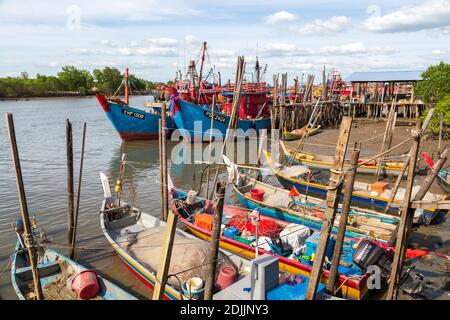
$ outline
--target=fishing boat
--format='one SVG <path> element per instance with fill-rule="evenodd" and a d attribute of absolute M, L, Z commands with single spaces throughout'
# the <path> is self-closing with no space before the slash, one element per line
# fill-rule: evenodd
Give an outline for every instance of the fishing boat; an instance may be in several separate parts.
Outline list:
<path fill-rule="evenodd" d="M 450 166 L 449 166 L 444 169 L 441 169 L 438 174 L 437 178 L 437 182 L 446 193 L 450 193 L 450 171 L 448 170 L 450 167 Z"/>
<path fill-rule="evenodd" d="M 312 136 L 320 132 L 320 130 L 321 126 L 319 125 L 313 128 L 310 128 L 306 126 L 302 128 L 290 131 L 288 132 L 285 128 L 284 136 L 284 140 L 288 141 L 301 139 L 307 132 L 308 136 Z"/>
<path fill-rule="evenodd" d="M 127 204 L 122 201 L 118 204 L 109 191 L 109 184 L 105 175 L 101 174 L 105 197 L 101 205 L 100 220 L 102 232 L 115 251 L 128 269 L 148 287 L 154 288 L 165 227 L 166 223 L 155 217 Z M 188 299 L 181 288 L 186 279 L 197 277 L 205 280 L 207 271 L 206 265 L 209 249 L 209 244 L 182 230 L 177 229 L 174 242 L 169 272 L 177 275 L 169 278 L 168 283 L 165 287 L 164 300 L 179 300 Z M 233 266 L 237 270 L 239 279 L 247 275 L 250 264 L 248 260 L 232 254 L 221 249 L 219 255 L 220 261 L 217 268 L 218 271 L 223 263 Z"/>
<path fill-rule="evenodd" d="M 68 281 L 71 276 L 87 270 L 88 269 L 67 257 L 48 247 L 40 246 L 38 248 L 38 270 L 44 298 L 46 300 L 77 300 L 77 294 L 69 288 Z M 14 289 L 20 300 L 32 300 L 36 299 L 34 291 L 32 272 L 28 257 L 28 251 L 22 246 L 22 241 L 18 240 L 12 257 L 11 274 L 11 278 Z M 97 275 L 99 290 L 96 296 L 91 299 L 98 300 L 136 300 L 138 299 L 103 277 Z"/>
<path fill-rule="evenodd" d="M 307 153 L 303 151 L 299 152 L 280 141 L 280 144 L 287 161 L 293 164 L 302 164 L 314 169 L 323 170 L 328 170 L 332 168 L 333 164 L 333 156 Z M 402 173 L 403 161 L 383 160 L 381 166 L 381 173 L 385 175 L 389 174 L 398 175 Z M 358 162 L 365 164 L 358 167 L 358 173 L 369 174 L 375 174 L 377 169 L 378 160 L 375 160 L 365 163 L 368 159 L 361 158 Z M 418 169 L 416 173 L 422 174 L 426 174 L 427 170 L 425 169 Z M 345 159 L 344 165 L 349 165 L 349 160 Z"/>
<path fill-rule="evenodd" d="M 174 88 L 170 106 L 173 117 L 173 121 L 179 130 L 181 135 L 202 141 L 202 140 L 209 141 L 210 137 L 210 133 L 206 133 L 211 129 L 211 117 L 213 117 L 213 126 L 214 134 L 218 133 L 224 138 L 230 121 L 230 116 L 223 112 L 217 111 L 217 104 L 212 112 L 209 104 L 196 104 L 182 99 L 178 97 Z M 245 131 L 252 129 L 256 130 L 257 135 L 261 129 L 270 129 L 271 121 L 270 117 L 263 115 L 260 116 L 256 115 L 252 118 L 241 112 L 239 116 L 238 125 L 238 129 Z M 241 110 L 246 109 L 243 102 L 249 99 L 244 98 L 253 94 L 245 92 L 242 96 Z M 265 91 L 257 94 L 265 96 Z"/>
<path fill-rule="evenodd" d="M 258 236 L 260 235 L 259 241 L 255 239 L 256 232 L 249 224 L 251 214 L 249 210 L 232 206 L 223 206 L 222 233 L 220 239 L 220 247 L 247 259 L 253 259 L 256 255 L 255 251 L 258 250 L 258 255 L 268 254 L 277 257 L 279 261 L 280 270 L 293 274 L 299 274 L 309 277 L 312 269 L 311 255 L 313 257 L 315 250 L 314 242 L 318 239 L 319 230 L 312 229 L 304 225 L 291 224 L 281 220 L 264 216 L 260 217 Z M 169 192 L 172 210 L 176 211 L 179 215 L 179 219 L 193 235 L 210 242 L 213 207 L 212 202 L 200 197 L 195 197 L 193 203 L 189 201 L 187 193 L 172 186 Z M 361 299 L 367 294 L 368 290 L 366 283 L 368 275 L 352 262 L 354 248 L 359 240 L 346 238 L 344 242 L 344 248 L 339 268 L 339 280 L 340 292 L 343 297 L 351 299 Z M 301 234 L 306 237 L 306 252 L 295 255 L 291 249 L 284 250 L 280 230 L 286 230 L 287 236 L 294 233 Z M 233 229 L 231 220 L 244 226 L 242 230 L 236 228 L 229 235 L 227 230 Z M 328 247 L 327 258 L 331 259 L 333 246 L 331 242 Z M 325 284 L 329 276 L 328 270 L 324 270 L 322 279 Z M 330 238 L 330 242 L 335 241 Z"/>
<path fill-rule="evenodd" d="M 129 105 L 129 86 L 128 69 L 126 69 L 124 80 L 121 86 L 125 83 L 125 101 L 117 98 L 108 98 L 102 94 L 96 94 L 97 99 L 105 113 L 122 140 L 138 140 L 157 139 L 159 131 L 159 121 L 161 118 L 161 107 L 154 106 L 150 108 L 141 109 Z M 169 110 L 167 110 L 166 119 L 166 124 L 168 133 L 175 128 L 174 123 Z"/>
<path fill-rule="evenodd" d="M 286 189 L 290 190 L 294 187 L 300 192 L 306 194 L 315 196 L 324 199 L 326 198 L 329 175 L 323 172 L 319 171 L 314 172 L 305 166 L 299 165 L 283 167 L 273 161 L 269 152 L 263 150 L 267 162 L 272 171 L 276 176 L 278 180 Z M 378 182 L 373 184 L 357 181 L 355 181 L 351 200 L 353 205 L 383 212 L 389 200 L 392 190 L 387 183 Z M 444 210 L 429 209 L 431 210 L 416 209 L 415 216 L 420 218 L 425 224 L 429 224 L 441 212 L 448 212 Z M 404 196 L 405 188 L 399 188 L 393 201 L 391 210 L 394 212 L 398 212 Z M 439 195 L 428 192 L 423 199 L 428 202 L 438 202 L 444 200 L 448 200 L 450 196 Z M 420 186 L 416 185 L 412 191 L 412 198 L 419 191 Z M 340 202 L 342 200 L 345 189 L 339 194 Z"/>
<path fill-rule="evenodd" d="M 306 196 L 289 191 L 261 182 L 247 176 L 244 181 L 239 178 L 239 185 L 233 182 L 232 186 L 238 198 L 242 205 L 249 209 L 253 209 L 257 208 L 261 214 L 293 223 L 303 224 L 316 229 L 320 229 L 325 216 L 324 213 L 326 206 L 323 200 L 310 196 Z M 395 234 L 396 226 L 400 221 L 399 217 L 383 214 L 373 211 L 352 207 L 349 213 L 349 217 L 346 232 L 346 237 L 361 237 L 362 234 L 381 241 L 391 241 Z M 337 233 L 340 214 L 342 206 L 340 204 L 333 229 L 333 233 Z M 252 191 L 257 190 L 261 195 L 258 197 L 252 195 Z"/>

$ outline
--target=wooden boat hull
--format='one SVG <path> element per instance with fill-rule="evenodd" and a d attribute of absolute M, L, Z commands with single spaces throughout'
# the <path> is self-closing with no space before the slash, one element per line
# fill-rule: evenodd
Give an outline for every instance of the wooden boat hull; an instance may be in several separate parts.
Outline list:
<path fill-rule="evenodd" d="M 301 139 L 304 134 L 304 133 L 301 134 L 295 133 L 292 131 L 290 132 L 284 132 L 284 140 L 289 141 Z M 321 126 L 318 126 L 313 129 L 309 131 L 309 136 L 312 136 L 320 132 L 320 130 Z M 304 129 L 306 128 L 301 128 Z"/>
<path fill-rule="evenodd" d="M 142 140 L 157 139 L 159 130 L 158 125 L 161 115 L 156 113 L 157 114 L 150 113 L 143 110 L 120 104 L 109 101 L 101 94 L 97 94 L 97 97 L 105 113 L 122 140 Z M 175 128 L 175 126 L 171 116 L 167 116 L 166 119 L 167 123 L 167 127 L 171 130 Z"/>
<path fill-rule="evenodd" d="M 257 208 L 261 214 L 292 223 L 303 224 L 311 228 L 320 230 L 323 222 L 323 219 L 311 216 L 307 214 L 300 213 L 289 209 L 272 206 L 260 201 L 255 200 L 244 194 L 233 184 L 234 189 L 238 198 L 242 205 L 249 209 L 253 209 Z M 348 225 L 345 233 L 347 237 L 356 238 L 367 236 L 368 237 L 374 238 L 382 242 L 390 240 L 392 233 L 388 232 L 384 233 L 357 228 Z M 395 228 L 393 223 L 398 223 L 399 219 L 397 217 L 385 216 L 378 216 L 375 212 L 371 213 L 360 213 L 354 209 L 351 210 L 350 216 L 359 214 L 368 216 L 370 218 L 374 218 L 379 219 L 381 223 L 387 223 L 386 227 L 392 225 L 392 232 Z M 335 235 L 338 230 L 338 226 L 334 226 L 332 231 Z M 280 189 L 279 192 L 286 192 Z M 315 207 L 312 203 L 311 207 Z"/>
<path fill-rule="evenodd" d="M 342 284 L 341 292 L 344 297 L 352 299 L 361 299 L 368 293 L 367 282 L 367 275 L 363 275 L 359 279 L 355 279 L 341 275 L 340 274 L 338 282 Z M 311 273 L 312 267 L 305 265 L 301 263 L 273 253 L 258 248 L 259 255 L 267 254 L 275 256 L 279 259 L 279 264 L 280 270 L 294 274 L 300 274 L 309 277 Z M 255 248 L 235 240 L 222 236 L 221 235 L 219 244 L 220 248 L 236 254 L 247 259 L 255 259 Z M 183 223 L 192 234 L 201 239 L 207 241 L 211 241 L 211 231 L 200 228 L 183 217 L 179 214 L 179 221 Z M 174 188 L 169 192 L 172 210 L 178 210 L 173 199 L 187 194 L 182 191 Z M 229 206 L 224 206 L 224 214 L 234 211 L 239 211 L 248 212 L 247 210 Z M 324 269 L 322 280 L 323 283 L 326 283 L 330 273 Z M 269 219 L 273 218 L 265 218 Z"/>
<path fill-rule="evenodd" d="M 59 265 L 55 262 L 65 262 L 75 270 L 80 271 L 86 270 L 88 269 L 67 257 L 50 248 L 46 247 L 44 252 L 45 260 L 38 263 L 38 266 L 41 279 L 41 286 L 44 288 L 46 284 L 51 283 L 61 272 Z M 31 269 L 28 267 L 20 267 L 18 266 L 24 263 L 18 261 L 23 258 L 26 260 L 28 254 L 25 254 L 25 257 L 20 257 L 21 253 L 21 247 L 18 240 L 12 257 L 11 274 L 11 278 L 14 289 L 20 300 L 27 300 L 23 291 L 25 279 L 29 279 L 29 283 L 33 282 L 31 275 Z M 99 276 L 99 282 L 100 290 L 97 296 L 104 300 L 137 300 L 137 298 L 133 296 L 111 282 Z M 46 293 L 44 289 L 44 298 L 46 297 Z"/>
<path fill-rule="evenodd" d="M 437 177 L 437 182 L 438 184 L 446 193 L 450 194 L 450 183 L 447 179 L 448 176 L 450 176 L 450 172 L 449 172 L 445 170 L 440 170 L 440 171 Z"/>
<path fill-rule="evenodd" d="M 327 159 L 316 160 L 317 156 L 313 154 L 309 154 L 304 152 L 298 152 L 293 161 L 294 151 L 281 143 L 284 155 L 287 161 L 294 164 L 298 164 L 305 165 L 311 168 L 321 170 L 328 170 L 332 168 L 333 163 L 331 157 L 323 156 L 319 156 Z M 396 175 L 401 174 L 402 168 L 402 162 L 384 162 L 389 165 L 381 165 L 381 173 L 385 175 L 391 174 Z M 376 163 L 372 163 L 374 164 L 369 164 L 358 167 L 358 173 L 367 174 L 375 174 L 377 169 Z M 421 174 L 426 173 L 426 171 L 424 172 L 420 171 Z M 365 159 L 360 159 L 363 161 Z"/>
<path fill-rule="evenodd" d="M 173 118 L 176 125 L 182 135 L 194 139 L 209 141 L 210 136 L 207 132 L 211 127 L 211 111 L 208 106 L 195 104 L 179 99 L 178 101 L 179 111 L 173 111 L 174 116 Z M 238 129 L 245 131 L 252 129 L 256 130 L 256 134 L 262 129 L 270 129 L 271 121 L 269 117 L 264 119 L 254 120 L 238 120 Z M 220 133 L 224 138 L 230 121 L 230 117 L 220 112 L 214 111 L 214 131 Z"/>

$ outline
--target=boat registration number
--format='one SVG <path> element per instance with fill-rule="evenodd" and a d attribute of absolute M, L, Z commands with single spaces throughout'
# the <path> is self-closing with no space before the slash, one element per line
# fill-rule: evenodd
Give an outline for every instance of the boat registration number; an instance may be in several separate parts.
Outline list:
<path fill-rule="evenodd" d="M 131 116 L 138 119 L 145 119 L 145 114 L 137 113 L 139 112 L 129 111 L 125 109 L 122 109 L 122 112 L 124 115 Z"/>
<path fill-rule="evenodd" d="M 218 121 L 225 124 L 226 122 L 226 118 L 223 116 L 219 116 L 221 115 L 214 114 L 214 120 L 217 121 Z M 209 118 L 211 118 L 212 113 L 209 111 L 204 111 L 204 115 Z"/>

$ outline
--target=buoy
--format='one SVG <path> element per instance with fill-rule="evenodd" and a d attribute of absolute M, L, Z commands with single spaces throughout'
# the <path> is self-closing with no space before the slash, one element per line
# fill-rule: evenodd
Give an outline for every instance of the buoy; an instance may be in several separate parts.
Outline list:
<path fill-rule="evenodd" d="M 233 284 L 237 279 L 237 273 L 235 268 L 229 265 L 223 265 L 220 269 L 219 274 L 217 278 L 216 284 L 219 290 L 222 290 Z"/>

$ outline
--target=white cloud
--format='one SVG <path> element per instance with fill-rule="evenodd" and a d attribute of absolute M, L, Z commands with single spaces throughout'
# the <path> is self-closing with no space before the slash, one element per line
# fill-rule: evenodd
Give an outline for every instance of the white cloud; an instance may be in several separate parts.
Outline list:
<path fill-rule="evenodd" d="M 345 16 L 334 16 L 326 20 L 316 19 L 313 23 L 309 23 L 302 26 L 295 26 L 291 27 L 291 29 L 302 35 L 310 35 L 314 34 L 317 35 L 330 34 L 339 32 L 343 31 L 347 29 L 351 26 L 351 19 Z"/>
<path fill-rule="evenodd" d="M 178 40 L 173 38 L 150 38 L 152 39 L 148 39 L 149 43 L 155 46 L 162 47 L 174 47 L 178 45 Z"/>
<path fill-rule="evenodd" d="M 368 48 L 361 42 L 354 42 L 356 43 L 351 43 L 340 45 L 330 45 L 324 46 L 315 51 L 316 54 L 327 55 L 347 55 L 368 54 L 390 54 L 396 52 L 396 50 L 390 47 L 381 47 L 377 46 Z"/>
<path fill-rule="evenodd" d="M 283 10 L 278 12 L 264 17 L 264 21 L 268 24 L 275 24 L 287 22 L 291 22 L 295 20 L 296 19 L 296 15 L 293 14 Z"/>
<path fill-rule="evenodd" d="M 428 0 L 423 3 L 415 6 L 404 7 L 380 16 L 375 15 L 367 19 L 363 24 L 366 29 L 373 32 L 385 33 L 388 32 L 411 32 L 423 30 L 450 26 L 450 0 Z"/>

